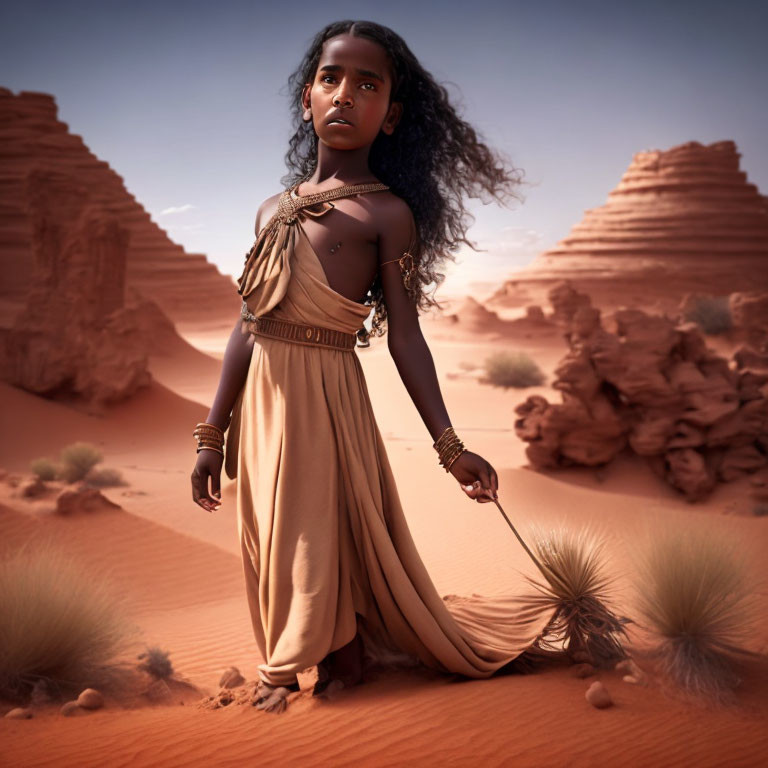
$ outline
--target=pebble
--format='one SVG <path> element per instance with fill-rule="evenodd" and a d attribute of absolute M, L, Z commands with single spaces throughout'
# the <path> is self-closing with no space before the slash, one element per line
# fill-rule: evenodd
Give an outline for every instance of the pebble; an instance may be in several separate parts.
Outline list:
<path fill-rule="evenodd" d="M 33 717 L 33 713 L 31 709 L 27 708 L 14 708 L 9 711 L 5 716 L 5 718 L 14 719 L 29 719 Z"/>
<path fill-rule="evenodd" d="M 238 687 L 245 684 L 245 680 L 238 668 L 233 666 L 226 669 L 223 673 L 218 684 L 222 688 L 229 688 L 227 689 Z"/>
<path fill-rule="evenodd" d="M 608 691 L 600 681 L 594 681 L 589 687 L 586 692 L 585 696 L 588 702 L 593 706 L 597 708 L 603 708 L 610 707 L 613 703 L 612 699 Z"/>
<path fill-rule="evenodd" d="M 85 709 L 94 710 L 104 706 L 104 700 L 102 695 L 98 690 L 91 688 L 87 688 L 81 692 L 77 700 L 77 704 Z"/>
<path fill-rule="evenodd" d="M 87 710 L 81 707 L 76 700 L 72 700 L 63 704 L 60 710 L 60 714 L 64 716 L 78 716 L 87 714 Z"/>

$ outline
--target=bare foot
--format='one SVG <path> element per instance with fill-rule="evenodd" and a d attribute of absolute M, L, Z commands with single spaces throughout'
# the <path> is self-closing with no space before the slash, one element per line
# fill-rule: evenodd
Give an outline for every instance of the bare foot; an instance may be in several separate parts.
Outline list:
<path fill-rule="evenodd" d="M 277 714 L 284 712 L 287 706 L 287 697 L 291 692 L 299 690 L 298 682 L 289 686 L 273 686 L 260 680 L 257 686 L 254 699 L 252 703 L 257 709 Z"/>

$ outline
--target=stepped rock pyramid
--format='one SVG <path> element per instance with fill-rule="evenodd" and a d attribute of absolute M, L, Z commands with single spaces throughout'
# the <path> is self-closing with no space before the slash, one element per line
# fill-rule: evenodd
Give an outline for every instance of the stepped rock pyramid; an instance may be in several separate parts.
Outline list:
<path fill-rule="evenodd" d="M 676 301 L 687 291 L 721 294 L 768 289 L 768 201 L 748 179 L 739 166 L 740 155 L 733 141 L 722 141 L 707 145 L 692 141 L 664 151 L 655 150 L 638 153 L 604 205 L 587 211 L 569 235 L 523 270 L 517 272 L 491 300 L 503 300 L 521 292 L 529 296 L 559 280 L 567 279 L 596 298 L 642 304 L 650 298 Z"/>
<path fill-rule="evenodd" d="M 55 100 L 50 94 L 22 91 L 15 96 L 9 89 L 0 88 L 0 267 L 3 277 L 0 287 L 0 327 L 8 327 L 24 305 L 35 267 L 33 255 L 33 225 L 28 195 L 30 178 L 47 175 L 52 181 L 50 194 L 55 196 L 57 188 L 65 188 L 71 194 L 87 197 L 90 204 L 116 217 L 129 234 L 126 258 L 126 295 L 129 303 L 134 291 L 157 302 L 174 323 L 194 322 L 206 319 L 236 318 L 241 303 L 232 277 L 223 275 L 201 254 L 190 254 L 170 240 L 166 232 L 153 222 L 145 209 L 127 190 L 121 177 L 88 149 L 80 136 L 69 133 L 67 124 L 58 120 Z M 67 207 L 67 199 L 61 198 L 60 204 Z"/>

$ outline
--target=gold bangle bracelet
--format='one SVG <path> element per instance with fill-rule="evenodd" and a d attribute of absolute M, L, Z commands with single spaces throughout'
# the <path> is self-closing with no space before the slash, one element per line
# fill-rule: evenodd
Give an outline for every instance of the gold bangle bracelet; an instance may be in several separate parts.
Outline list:
<path fill-rule="evenodd" d="M 223 450 L 220 449 L 213 446 L 200 446 L 202 447 L 198 447 L 197 452 L 198 453 L 203 450 L 213 450 L 217 452 L 223 456 L 224 454 Z"/>
<path fill-rule="evenodd" d="M 454 456 L 452 460 L 445 465 L 446 472 L 449 472 L 451 467 L 466 449 L 462 449 Z"/>
<path fill-rule="evenodd" d="M 466 449 L 462 446 L 456 446 L 455 448 L 440 455 L 439 459 L 441 464 L 444 466 L 458 455 Z"/>
<path fill-rule="evenodd" d="M 195 435 L 199 434 L 203 434 L 218 435 L 223 437 L 225 431 L 216 425 L 210 424 L 206 422 L 202 422 L 197 424 L 193 433 Z"/>

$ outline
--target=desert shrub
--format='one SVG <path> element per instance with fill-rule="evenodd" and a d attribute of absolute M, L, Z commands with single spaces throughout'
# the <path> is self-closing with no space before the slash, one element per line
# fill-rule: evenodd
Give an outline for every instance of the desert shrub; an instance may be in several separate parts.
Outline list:
<path fill-rule="evenodd" d="M 593 663 L 600 665 L 627 656 L 622 645 L 627 636 L 624 626 L 631 621 L 615 613 L 611 604 L 614 597 L 616 578 L 609 573 L 606 552 L 606 540 L 594 529 L 587 526 L 574 530 L 565 526 L 548 530 L 533 524 L 527 538 L 533 543 L 533 554 L 541 567 L 544 580 L 526 576 L 527 581 L 536 587 L 538 593 L 522 599 L 538 611 L 553 614 L 538 645 L 547 650 L 556 650 L 562 646 L 572 655 L 578 652 L 586 653 Z"/>
<path fill-rule="evenodd" d="M 654 526 L 653 535 L 636 552 L 636 591 L 638 613 L 656 639 L 655 654 L 660 658 L 662 671 L 686 693 L 724 701 L 740 680 L 733 669 L 738 656 L 752 655 L 745 645 L 753 635 L 756 612 L 755 591 L 749 579 L 744 555 L 736 541 L 724 535 L 723 531 L 686 527 L 680 529 L 662 524 Z"/>
<path fill-rule="evenodd" d="M 61 454 L 61 475 L 65 482 L 72 483 L 83 479 L 93 466 L 102 460 L 102 455 L 97 446 L 84 442 L 75 442 L 62 449 Z"/>
<path fill-rule="evenodd" d="M 545 376 L 534 360 L 525 352 L 502 352 L 493 353 L 485 361 L 485 377 L 482 382 L 497 386 L 507 388 L 511 387 L 520 388 L 525 388 L 542 384 L 545 380 Z"/>
<path fill-rule="evenodd" d="M 118 469 L 106 468 L 94 468 L 89 471 L 84 479 L 89 485 L 99 488 L 106 487 L 122 486 L 127 485 Z"/>
<path fill-rule="evenodd" d="M 56 465 L 50 460 L 46 458 L 39 458 L 30 462 L 30 468 L 33 474 L 43 481 L 51 481 L 56 478 L 57 470 Z"/>
<path fill-rule="evenodd" d="M 169 678 L 173 675 L 174 671 L 169 652 L 156 646 L 150 646 L 137 657 L 144 660 L 138 667 L 157 679 L 165 679 Z"/>
<path fill-rule="evenodd" d="M 717 297 L 698 297 L 684 313 L 684 319 L 696 323 L 705 334 L 714 335 L 726 332 L 732 328 L 732 320 L 727 296 L 719 296 Z"/>
<path fill-rule="evenodd" d="M 106 578 L 76 563 L 49 542 L 24 545 L 0 561 L 0 696 L 10 700 L 24 700 L 36 684 L 43 684 L 50 693 L 74 695 L 87 686 L 108 686 L 120 677 L 120 665 L 111 662 L 119 653 L 129 648 L 131 639 L 139 629 L 128 620 L 128 606 Z"/>

